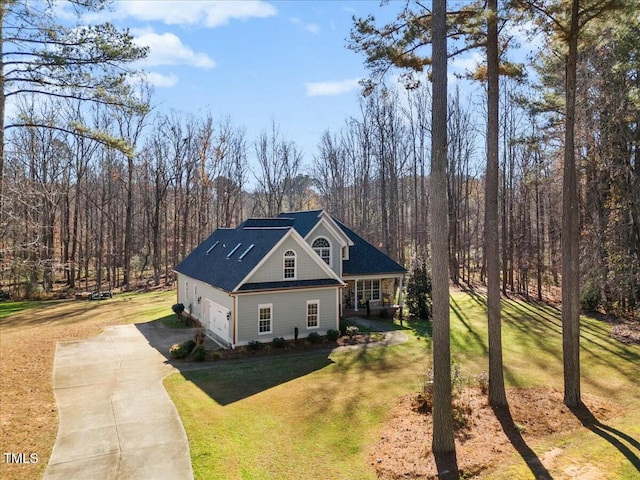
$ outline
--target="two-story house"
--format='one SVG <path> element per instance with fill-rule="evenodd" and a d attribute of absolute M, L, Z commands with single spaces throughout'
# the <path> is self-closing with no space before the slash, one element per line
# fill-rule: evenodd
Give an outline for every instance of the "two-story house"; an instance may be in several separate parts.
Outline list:
<path fill-rule="evenodd" d="M 208 335 L 227 346 L 247 345 L 250 341 L 270 342 L 274 337 L 294 338 L 296 329 L 300 339 L 315 331 L 323 335 L 330 329 L 337 329 L 340 316 L 345 310 L 364 309 L 368 300 L 370 306 L 384 306 L 401 302 L 402 279 L 407 270 L 323 210 L 283 213 L 275 218 L 247 220 L 234 229 L 218 229 L 190 253 L 175 269 L 178 280 L 178 302 L 184 304 L 188 313 L 200 322 Z"/>

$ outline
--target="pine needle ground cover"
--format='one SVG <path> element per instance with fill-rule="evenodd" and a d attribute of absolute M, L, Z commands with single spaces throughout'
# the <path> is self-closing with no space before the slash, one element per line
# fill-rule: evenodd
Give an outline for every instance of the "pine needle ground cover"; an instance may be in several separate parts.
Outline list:
<path fill-rule="evenodd" d="M 220 362 L 209 369 L 172 375 L 164 382 L 179 411 L 189 438 L 194 472 L 197 479 L 219 479 L 332 478 L 341 479 L 396 478 L 405 473 L 399 464 L 381 476 L 382 445 L 399 411 L 411 412 L 410 404 L 403 410 L 406 398 L 420 391 L 430 360 L 430 324 L 419 322 L 409 323 L 409 342 L 398 346 L 329 354 L 317 352 L 295 357 L 262 358 L 258 361 Z M 506 381 L 510 399 L 520 391 L 526 392 L 523 401 L 532 423 L 517 426 L 522 441 L 553 478 L 589 477 L 598 478 L 639 478 L 640 434 L 640 346 L 621 344 L 610 337 L 610 325 L 582 317 L 582 385 L 586 403 L 604 428 L 585 428 L 578 417 L 561 405 L 562 374 L 561 325 L 559 312 L 553 307 L 503 299 L 503 339 Z M 487 369 L 485 297 L 455 291 L 451 298 L 452 357 L 469 380 Z M 486 442 L 479 453 L 487 457 L 475 478 L 535 478 L 536 474 L 518 449 L 506 439 L 504 448 L 494 448 Z M 547 432 L 537 427 L 536 417 L 544 425 L 548 402 L 556 402 L 558 418 L 566 418 L 569 430 Z M 428 438 L 419 445 L 413 463 L 430 463 Z M 483 435 L 489 424 L 478 420 L 477 431 L 466 435 Z"/>

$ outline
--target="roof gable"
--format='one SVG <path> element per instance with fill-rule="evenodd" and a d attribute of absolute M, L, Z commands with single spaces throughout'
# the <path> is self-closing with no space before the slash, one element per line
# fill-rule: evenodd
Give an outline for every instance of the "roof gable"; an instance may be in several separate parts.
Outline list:
<path fill-rule="evenodd" d="M 255 275 L 280 249 L 279 247 L 289 239 L 293 241 L 296 246 L 295 249 L 299 252 L 304 252 L 304 255 L 298 255 L 296 261 L 300 263 L 296 266 L 299 273 L 306 267 L 301 263 L 306 262 L 311 262 L 316 268 L 316 272 L 320 271 L 321 278 L 327 278 L 335 280 L 340 284 L 343 283 L 341 278 L 319 257 L 294 228 L 290 228 L 287 232 L 254 267 L 238 284 L 235 290 L 241 289 L 245 282 L 255 282 Z M 278 266 L 277 271 L 282 274 L 282 257 L 275 259 Z M 283 282 L 286 285 L 288 281 L 292 285 L 295 280 L 288 280 Z M 279 280 L 280 274 L 271 280 Z M 311 278 L 306 279 L 311 281 Z"/>
<path fill-rule="evenodd" d="M 238 227 L 237 229 L 218 229 L 190 253 L 179 265 L 175 267 L 175 271 L 227 291 L 233 291 L 238 285 L 290 230 L 290 228 L 267 228 L 259 229 Z"/>

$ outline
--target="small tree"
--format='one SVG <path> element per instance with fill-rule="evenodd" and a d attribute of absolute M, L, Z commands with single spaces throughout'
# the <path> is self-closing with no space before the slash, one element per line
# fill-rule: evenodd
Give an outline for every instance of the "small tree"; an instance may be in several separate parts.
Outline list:
<path fill-rule="evenodd" d="M 411 261 L 407 286 L 406 303 L 411 314 L 422 319 L 430 319 L 432 315 L 432 280 L 430 272 L 430 265 L 426 256 L 414 256 Z"/>

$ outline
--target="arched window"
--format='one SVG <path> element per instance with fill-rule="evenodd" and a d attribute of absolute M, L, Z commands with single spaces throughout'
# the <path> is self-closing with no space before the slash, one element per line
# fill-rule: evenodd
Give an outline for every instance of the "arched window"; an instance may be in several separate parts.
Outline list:
<path fill-rule="evenodd" d="M 289 250 L 284 253 L 284 262 L 283 275 L 284 279 L 296 279 L 296 254 L 293 250 Z"/>
<path fill-rule="evenodd" d="M 328 264 L 330 264 L 330 260 L 331 250 L 329 241 L 325 238 L 320 237 L 315 240 L 312 245 L 313 250 Z"/>

